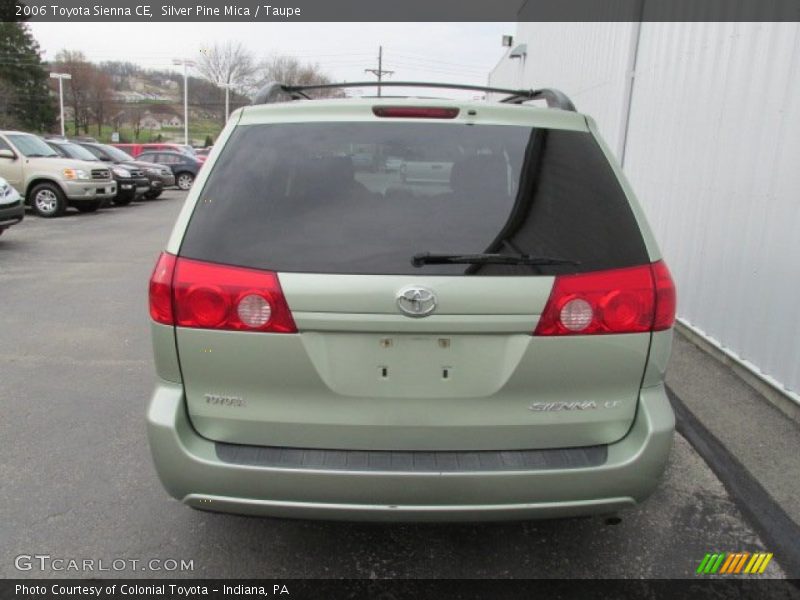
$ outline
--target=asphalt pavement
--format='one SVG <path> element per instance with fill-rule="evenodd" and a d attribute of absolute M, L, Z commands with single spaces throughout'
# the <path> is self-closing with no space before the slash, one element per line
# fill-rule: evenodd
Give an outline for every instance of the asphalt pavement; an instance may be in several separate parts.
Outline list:
<path fill-rule="evenodd" d="M 666 475 L 657 492 L 643 505 L 610 518 L 476 524 L 369 524 L 265 519 L 197 512 L 166 496 L 151 464 L 145 431 L 145 411 L 153 380 L 147 313 L 147 280 L 181 205 L 184 193 L 168 192 L 158 200 L 47 221 L 31 215 L 0 237 L 0 418 L 0 577 L 83 577 L 87 576 L 448 578 L 469 577 L 605 577 L 661 578 L 692 577 L 705 553 L 717 551 L 770 551 L 711 469 L 683 437 L 677 435 Z M 18 556 L 48 555 L 52 558 L 126 561 L 124 570 L 97 573 L 15 568 Z M 192 561 L 189 571 L 147 571 L 141 564 L 151 559 Z M 765 576 L 784 577 L 779 555 L 774 558 Z"/>

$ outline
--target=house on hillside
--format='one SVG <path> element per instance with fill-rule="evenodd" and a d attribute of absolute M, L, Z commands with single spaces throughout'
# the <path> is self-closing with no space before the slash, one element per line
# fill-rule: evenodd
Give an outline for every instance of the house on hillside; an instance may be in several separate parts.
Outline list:
<path fill-rule="evenodd" d="M 160 130 L 163 128 L 178 128 L 183 126 L 183 120 L 175 114 L 164 112 L 157 112 L 145 111 L 139 118 L 139 125 L 141 129 L 156 130 Z"/>
<path fill-rule="evenodd" d="M 162 126 L 160 121 L 151 114 L 145 113 L 139 120 L 139 126 L 141 129 L 154 130 L 160 130 Z"/>
<path fill-rule="evenodd" d="M 142 93 L 133 91 L 117 91 L 113 93 L 113 97 L 115 101 L 128 103 L 139 102 L 145 99 L 145 97 Z"/>
<path fill-rule="evenodd" d="M 175 127 L 175 128 L 183 126 L 183 121 L 178 116 L 172 115 L 166 122 L 162 121 L 162 126 Z"/>

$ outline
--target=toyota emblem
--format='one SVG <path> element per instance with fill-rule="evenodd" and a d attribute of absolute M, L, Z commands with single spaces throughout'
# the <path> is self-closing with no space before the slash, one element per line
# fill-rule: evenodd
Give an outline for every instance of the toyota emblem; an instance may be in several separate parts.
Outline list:
<path fill-rule="evenodd" d="M 430 290 L 424 287 L 412 286 L 400 290 L 397 297 L 397 305 L 400 311 L 406 315 L 412 317 L 424 317 L 430 314 L 436 309 L 437 301 L 435 294 Z"/>

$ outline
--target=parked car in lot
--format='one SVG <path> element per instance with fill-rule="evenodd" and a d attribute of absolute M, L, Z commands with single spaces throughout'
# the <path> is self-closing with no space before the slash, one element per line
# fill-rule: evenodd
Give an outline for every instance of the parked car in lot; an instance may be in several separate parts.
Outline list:
<path fill-rule="evenodd" d="M 110 169 L 113 177 L 117 184 L 117 195 L 111 200 L 114 204 L 120 206 L 130 204 L 135 198 L 139 181 L 134 172 L 117 165 L 111 165 Z M 47 144 L 61 156 L 91 162 L 101 163 L 100 159 L 86 148 L 72 141 L 56 138 L 46 138 Z"/>
<path fill-rule="evenodd" d="M 22 221 L 24 217 L 25 208 L 20 194 L 4 179 L 0 176 L 0 236 L 8 228 Z"/>
<path fill-rule="evenodd" d="M 151 200 L 159 197 L 165 189 L 176 185 L 175 177 L 171 169 L 168 167 L 144 161 L 136 161 L 144 170 L 145 174 L 150 180 L 150 191 L 147 192 L 144 197 Z"/>
<path fill-rule="evenodd" d="M 180 189 L 185 191 L 190 189 L 202 165 L 200 161 L 181 152 L 167 151 L 148 151 L 139 155 L 140 160 L 158 164 L 170 168 L 174 176 L 176 185 Z"/>
<path fill-rule="evenodd" d="M 182 151 L 186 154 L 195 158 L 203 164 L 207 158 L 207 153 L 202 153 L 190 145 L 180 144 L 178 151 Z"/>
<path fill-rule="evenodd" d="M 35 135 L 14 131 L 0 131 L 0 173 L 23 197 L 25 202 L 40 216 L 47 218 L 61 216 L 68 206 L 73 206 L 82 212 L 95 212 L 103 203 L 117 195 L 117 186 L 109 169 L 86 161 L 62 158 L 43 140 Z"/>
<path fill-rule="evenodd" d="M 104 157 L 130 169 L 137 171 L 141 170 L 149 182 L 149 190 L 143 193 L 143 197 L 147 199 L 154 199 L 160 196 L 164 189 L 175 185 L 175 179 L 170 168 L 143 160 L 135 159 L 123 150 L 107 144 L 93 146 L 87 145 L 88 149 L 96 154 L 104 161 Z"/>
<path fill-rule="evenodd" d="M 205 157 L 199 156 L 193 147 L 189 145 L 161 142 L 159 143 L 123 143 L 113 144 L 113 146 L 130 154 L 132 157 L 137 158 L 144 152 L 165 151 L 173 151 L 182 153 L 194 158 L 204 161 Z"/>
<path fill-rule="evenodd" d="M 97 157 L 101 161 L 113 163 L 119 168 L 129 172 L 136 182 L 135 197 L 151 199 L 158 197 L 166 185 L 171 185 L 175 182 L 170 172 L 157 165 L 143 161 L 134 160 L 130 155 L 110 145 L 94 143 L 81 143 L 81 145 Z"/>
<path fill-rule="evenodd" d="M 276 101 L 314 88 L 272 84 L 256 96 L 261 103 L 238 110 L 221 139 L 215 165 L 201 188 L 194 188 L 150 279 L 150 310 L 157 380 L 147 416 L 151 449 L 161 481 L 173 496 L 198 509 L 287 517 L 375 520 L 450 520 L 517 519 L 615 512 L 644 500 L 657 486 L 671 449 L 675 421 L 663 381 L 671 344 L 676 299 L 672 280 L 638 202 L 591 118 L 576 111 L 569 98 L 554 90 L 513 92 L 500 103 L 424 98 L 376 98 Z M 369 145 L 378 157 L 403 146 L 403 155 L 442 165 L 450 177 L 437 186 L 396 185 L 397 173 L 356 171 L 347 149 Z M 550 108 L 524 104 L 543 96 Z"/>

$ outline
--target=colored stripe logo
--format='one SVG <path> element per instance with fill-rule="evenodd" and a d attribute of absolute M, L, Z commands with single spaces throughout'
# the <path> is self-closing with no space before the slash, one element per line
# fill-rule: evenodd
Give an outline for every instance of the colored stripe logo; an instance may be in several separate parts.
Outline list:
<path fill-rule="evenodd" d="M 767 566 L 773 557 L 773 553 L 760 552 L 754 553 L 745 552 L 727 553 L 706 553 L 696 570 L 696 574 L 763 574 Z"/>

